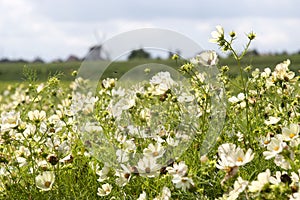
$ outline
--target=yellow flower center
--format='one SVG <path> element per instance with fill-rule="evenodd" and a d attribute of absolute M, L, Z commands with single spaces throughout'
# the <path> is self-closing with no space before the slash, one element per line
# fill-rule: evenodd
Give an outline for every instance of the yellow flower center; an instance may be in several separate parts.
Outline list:
<path fill-rule="evenodd" d="M 44 184 L 45 187 L 49 188 L 51 184 L 51 182 L 50 181 L 46 181 Z"/>
<path fill-rule="evenodd" d="M 183 178 L 180 180 L 184 183 L 187 182 L 187 179 Z"/>
<path fill-rule="evenodd" d="M 151 170 L 148 166 L 145 170 L 146 173 L 150 173 L 151 171 Z"/>
<path fill-rule="evenodd" d="M 270 141 L 266 140 L 264 142 L 265 146 L 266 145 L 270 143 Z"/>
<path fill-rule="evenodd" d="M 295 135 L 294 133 L 290 133 L 289 136 L 291 139 L 296 136 Z"/>
<path fill-rule="evenodd" d="M 153 152 L 153 156 L 155 157 L 159 155 L 159 153 L 157 152 Z"/>
<path fill-rule="evenodd" d="M 274 151 L 278 151 L 279 150 L 279 146 L 275 146 L 273 149 Z"/>
<path fill-rule="evenodd" d="M 238 162 L 242 162 L 243 160 L 243 158 L 242 157 L 238 157 L 237 160 Z"/>

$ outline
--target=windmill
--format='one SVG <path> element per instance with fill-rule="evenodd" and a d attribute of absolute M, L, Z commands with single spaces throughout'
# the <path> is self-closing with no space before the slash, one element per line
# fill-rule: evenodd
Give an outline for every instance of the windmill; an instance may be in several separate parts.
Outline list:
<path fill-rule="evenodd" d="M 97 45 L 90 47 L 88 54 L 85 58 L 85 60 L 93 60 L 91 61 L 98 60 L 110 60 L 109 52 L 103 48 L 103 44 L 105 39 L 105 33 L 102 33 L 100 38 L 99 33 L 96 29 L 94 32 L 95 39 L 96 37 Z"/>

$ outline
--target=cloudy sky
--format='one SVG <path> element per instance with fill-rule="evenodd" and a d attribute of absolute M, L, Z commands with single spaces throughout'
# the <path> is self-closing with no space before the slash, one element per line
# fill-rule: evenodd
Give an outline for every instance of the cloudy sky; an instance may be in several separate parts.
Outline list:
<path fill-rule="evenodd" d="M 135 29 L 149 27 L 169 29 L 181 33 L 195 41 L 205 49 L 213 49 L 217 50 L 217 46 L 208 42 L 211 32 L 217 24 L 222 25 L 227 32 L 234 30 L 238 33 L 239 39 L 236 44 L 241 47 L 245 40 L 245 33 L 253 31 L 258 35 L 252 46 L 262 52 L 278 52 L 287 51 L 292 53 L 300 50 L 300 11 L 300 1 L 296 0 L 225 0 L 221 1 L 187 0 L 183 1 L 165 0 L 152 0 L 148 1 L 136 0 L 63 0 L 0 0 L 0 58 L 8 58 L 13 59 L 22 58 L 31 60 L 38 56 L 47 61 L 59 58 L 65 59 L 71 54 L 83 57 L 87 52 L 90 46 L 106 40 L 121 33 Z"/>

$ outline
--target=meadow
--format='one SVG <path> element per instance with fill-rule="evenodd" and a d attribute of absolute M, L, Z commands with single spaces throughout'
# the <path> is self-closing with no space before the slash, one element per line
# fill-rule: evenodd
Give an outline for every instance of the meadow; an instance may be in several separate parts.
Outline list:
<path fill-rule="evenodd" d="M 247 35 L 248 41 L 243 52 L 237 52 L 233 46 L 236 36 L 234 32 L 226 34 L 221 26 L 217 26 L 212 35 L 212 41 L 226 53 L 232 54 L 231 58 L 220 58 L 213 50 L 200 53 L 190 60 L 182 60 L 175 54 L 171 60 L 136 60 L 125 62 L 113 62 L 97 82 L 81 78 L 80 62 L 39 64 L 7 63 L 0 63 L 0 111 L 1 115 L 0 128 L 0 199 L 154 199 L 158 200 L 179 199 L 248 199 L 300 199 L 300 79 L 299 75 L 300 63 L 300 55 L 256 56 L 246 55 L 255 36 L 252 32 Z M 172 67 L 172 71 L 158 70 L 151 63 L 163 64 Z M 134 75 L 123 79 L 125 73 L 139 65 L 144 65 L 141 71 L 130 71 Z M 135 79 L 129 84 L 124 84 L 138 72 L 144 79 L 139 82 Z"/>

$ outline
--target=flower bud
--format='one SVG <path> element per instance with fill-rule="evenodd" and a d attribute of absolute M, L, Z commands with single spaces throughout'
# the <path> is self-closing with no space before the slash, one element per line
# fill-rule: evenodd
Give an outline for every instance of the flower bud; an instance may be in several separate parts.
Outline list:
<path fill-rule="evenodd" d="M 255 39 L 256 35 L 256 34 L 252 32 L 248 34 L 249 41 L 250 40 L 251 40 Z"/>
<path fill-rule="evenodd" d="M 229 33 L 230 37 L 234 38 L 236 35 L 237 34 L 233 31 L 232 31 Z"/>

